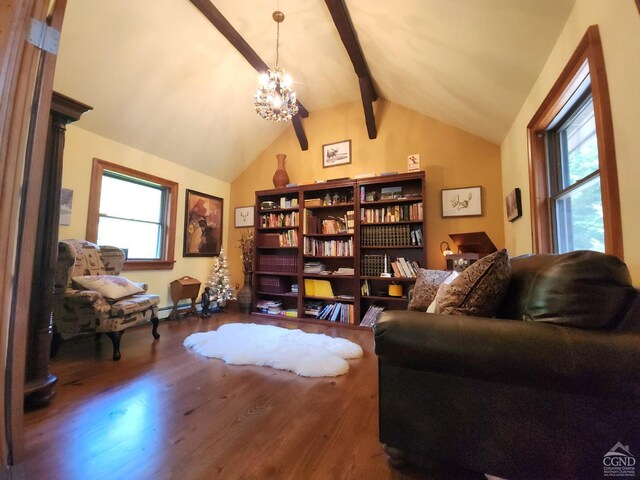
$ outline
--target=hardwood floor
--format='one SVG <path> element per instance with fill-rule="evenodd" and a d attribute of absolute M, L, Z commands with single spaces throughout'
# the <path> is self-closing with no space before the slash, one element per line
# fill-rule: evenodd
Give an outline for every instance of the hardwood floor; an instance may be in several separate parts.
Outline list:
<path fill-rule="evenodd" d="M 399 471 L 389 467 L 377 436 L 377 365 L 371 332 L 281 321 L 277 322 L 232 312 L 217 314 L 208 319 L 191 317 L 160 323 L 161 340 L 153 342 L 150 326 L 126 330 L 121 344 L 122 360 L 112 362 L 110 340 L 103 336 L 97 350 L 92 337 L 76 338 L 63 343 L 50 368 L 58 378 L 57 395 L 47 408 L 27 413 L 25 420 L 27 462 L 23 468 L 28 479 L 237 479 L 372 479 L 453 478 L 450 474 L 426 473 L 415 470 Z M 203 358 L 184 347 L 182 342 L 190 333 L 215 329 L 221 324 L 235 321 L 276 324 L 347 338 L 361 345 L 365 351 L 364 358 L 349 361 L 350 371 L 344 376 L 333 378 L 302 378 L 292 373 L 264 367 L 227 365 L 220 360 Z"/>

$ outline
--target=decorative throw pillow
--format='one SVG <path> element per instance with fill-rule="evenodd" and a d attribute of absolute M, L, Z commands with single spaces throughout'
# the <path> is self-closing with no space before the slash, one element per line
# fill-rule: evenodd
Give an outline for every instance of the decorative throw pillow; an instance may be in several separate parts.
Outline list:
<path fill-rule="evenodd" d="M 444 296 L 449 285 L 459 276 L 459 272 L 454 270 L 439 286 L 435 297 L 433 301 L 429 306 L 426 313 L 435 313 L 436 311 L 437 305 L 442 297 Z"/>
<path fill-rule="evenodd" d="M 91 276 L 80 276 L 72 277 L 73 282 L 84 289 L 96 291 L 108 300 L 118 300 L 144 291 L 141 287 L 135 284 L 124 277 L 108 275 L 93 275 Z"/>
<path fill-rule="evenodd" d="M 408 309 L 416 311 L 426 311 L 435 298 L 439 286 L 451 273 L 451 271 L 431 270 L 420 268 L 417 273 L 417 277 L 412 296 Z"/>
<path fill-rule="evenodd" d="M 510 265 L 507 251 L 503 249 L 479 260 L 462 272 L 459 277 L 452 282 L 438 301 L 436 308 L 436 313 L 489 317 L 493 316 L 507 289 L 510 277 Z"/>

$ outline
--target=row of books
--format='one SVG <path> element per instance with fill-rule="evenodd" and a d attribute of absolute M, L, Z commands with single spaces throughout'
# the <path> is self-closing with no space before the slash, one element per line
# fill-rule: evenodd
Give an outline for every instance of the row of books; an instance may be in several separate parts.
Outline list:
<path fill-rule="evenodd" d="M 386 255 L 363 255 L 361 258 L 361 276 L 379 276 L 383 273 L 393 273 L 395 277 L 410 278 L 416 278 L 418 269 L 420 268 L 418 262 L 404 259 L 404 257 L 397 257 L 394 262 Z"/>
<path fill-rule="evenodd" d="M 363 255 L 361 258 L 361 276 L 380 276 L 381 273 L 385 272 L 385 255 Z"/>
<path fill-rule="evenodd" d="M 422 228 L 417 226 L 413 228 L 407 224 L 399 225 L 377 226 L 363 226 L 361 233 L 361 246 L 421 246 L 423 241 Z"/>
<path fill-rule="evenodd" d="M 257 265 L 258 271 L 271 272 L 293 273 L 297 273 L 298 260 L 296 255 L 259 255 Z"/>
<path fill-rule="evenodd" d="M 423 202 L 419 202 L 413 204 L 395 205 L 376 208 L 361 208 L 361 223 L 391 223 L 401 221 L 422 221 L 423 217 Z"/>
<path fill-rule="evenodd" d="M 277 276 L 258 276 L 258 290 L 262 292 L 275 293 L 287 293 L 290 289 L 290 285 L 286 278 Z"/>
<path fill-rule="evenodd" d="M 371 327 L 375 326 L 376 323 L 380 314 L 384 309 L 384 307 L 377 306 L 375 305 L 371 305 L 363 317 L 362 321 L 360 323 L 361 326 Z"/>
<path fill-rule="evenodd" d="M 272 213 L 260 215 L 260 226 L 263 228 L 269 228 L 292 227 L 299 225 L 299 212 L 291 212 L 289 213 Z"/>
<path fill-rule="evenodd" d="M 329 216 L 323 218 L 313 215 L 310 210 L 307 210 L 305 219 L 304 234 L 331 234 L 354 233 L 354 211 L 352 210 L 346 212 L 344 216 Z"/>
<path fill-rule="evenodd" d="M 314 256 L 353 256 L 353 239 L 345 240 L 319 240 L 315 238 L 304 238 L 304 254 Z"/>
<path fill-rule="evenodd" d="M 348 323 L 355 323 L 354 312 L 354 308 L 353 304 L 346 304 L 338 302 L 325 305 L 321 311 L 317 314 L 316 318 L 328 320 L 333 322 Z"/>
<path fill-rule="evenodd" d="M 290 230 L 282 233 L 263 233 L 258 235 L 257 244 L 258 247 L 298 247 L 298 238 L 297 231 L 293 230 Z"/>
<path fill-rule="evenodd" d="M 412 278 L 416 278 L 418 269 L 420 268 L 418 263 L 415 261 L 411 261 L 407 260 L 403 257 L 397 257 L 396 261 L 392 261 L 391 264 L 395 277 Z"/>

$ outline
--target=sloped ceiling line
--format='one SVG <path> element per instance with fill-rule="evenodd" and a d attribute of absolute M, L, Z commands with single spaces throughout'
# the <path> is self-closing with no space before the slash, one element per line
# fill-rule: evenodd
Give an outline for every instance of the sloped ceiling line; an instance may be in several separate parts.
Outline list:
<path fill-rule="evenodd" d="M 269 68 L 267 64 L 262 60 L 246 41 L 214 5 L 208 0 L 190 0 L 191 2 L 249 63 L 257 72 L 262 73 L 266 72 Z M 293 119 L 293 126 L 301 148 L 304 151 L 308 149 L 308 143 L 300 117 L 308 118 L 309 112 L 299 101 L 297 101 L 299 112 Z"/>
<path fill-rule="evenodd" d="M 369 139 L 376 139 L 377 133 L 372 103 L 378 98 L 367 63 L 359 43 L 349 14 L 346 6 L 343 0 L 324 0 L 327 6 L 343 43 L 353 65 L 355 72 L 358 77 L 365 118 Z"/>

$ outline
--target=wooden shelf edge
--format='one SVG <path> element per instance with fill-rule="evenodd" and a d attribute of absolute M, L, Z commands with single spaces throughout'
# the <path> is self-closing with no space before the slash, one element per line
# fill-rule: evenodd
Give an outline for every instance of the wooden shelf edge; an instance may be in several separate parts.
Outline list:
<path fill-rule="evenodd" d="M 271 319 L 277 321 L 285 321 L 297 323 L 304 323 L 320 325 L 331 328 L 334 327 L 363 330 L 372 330 L 372 328 L 355 324 L 351 324 L 338 322 L 333 322 L 310 317 L 309 318 L 289 317 L 282 315 L 267 314 L 260 312 L 251 312 L 251 315 Z"/>

